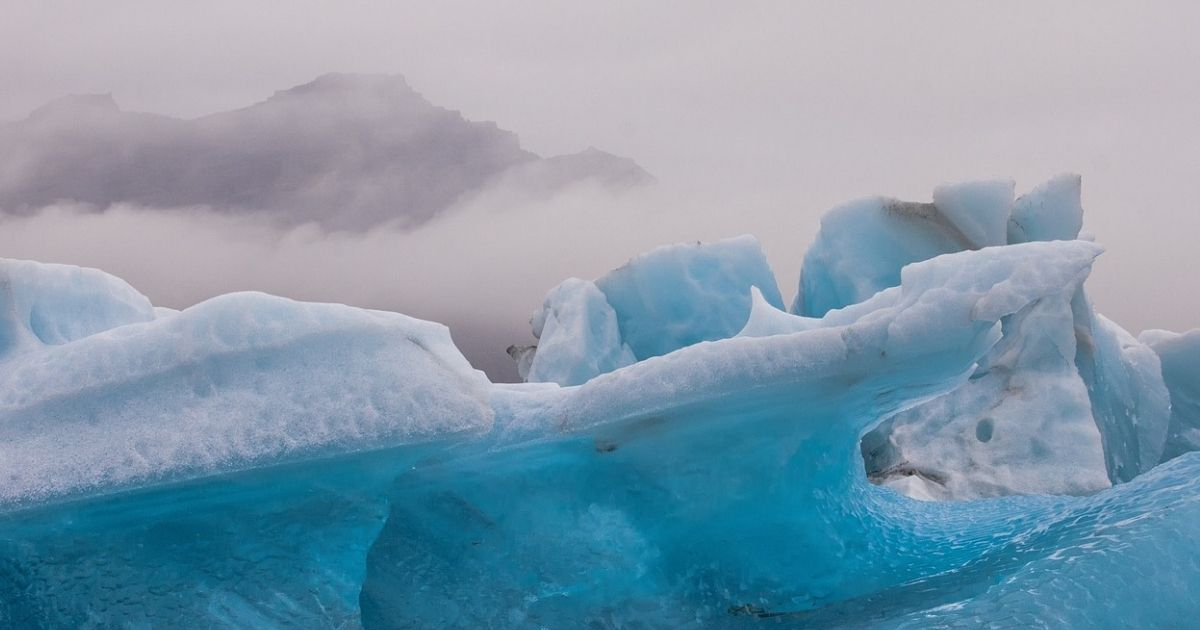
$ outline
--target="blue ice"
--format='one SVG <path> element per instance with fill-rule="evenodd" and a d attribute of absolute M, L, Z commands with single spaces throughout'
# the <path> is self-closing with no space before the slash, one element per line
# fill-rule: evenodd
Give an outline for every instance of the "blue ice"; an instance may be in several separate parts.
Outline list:
<path fill-rule="evenodd" d="M 532 383 L 493 384 L 466 362 L 443 326 L 400 315 L 251 294 L 225 295 L 177 313 L 156 309 L 130 286 L 97 270 L 2 260 L 0 363 L 0 628 L 675 628 L 1188 627 L 1200 609 L 1200 541 L 1199 336 L 1155 331 L 1135 338 L 1094 312 L 1082 287 L 1101 248 L 1078 238 L 1078 178 L 1065 176 L 1015 200 L 1011 181 L 943 186 L 930 204 L 872 200 L 841 207 L 827 217 L 805 264 L 799 307 L 788 313 L 756 241 L 750 238 L 658 249 L 597 281 L 571 280 L 552 291 L 532 321 L 541 338 L 526 367 Z"/>

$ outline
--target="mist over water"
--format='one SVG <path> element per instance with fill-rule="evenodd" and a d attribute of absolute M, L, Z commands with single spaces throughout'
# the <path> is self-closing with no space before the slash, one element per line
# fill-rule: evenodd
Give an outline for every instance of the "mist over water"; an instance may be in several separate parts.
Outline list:
<path fill-rule="evenodd" d="M 728 209 L 742 207 L 736 200 L 658 185 L 620 191 L 585 181 L 546 196 L 531 196 L 525 188 L 498 184 L 413 229 L 391 224 L 360 231 L 331 231 L 312 223 L 288 227 L 262 217 L 229 215 L 203 206 L 167 209 L 118 204 L 102 209 L 67 202 L 40 208 L 26 216 L 0 217 L 0 250 L 4 256 L 97 267 L 124 278 L 159 305 L 180 309 L 227 291 L 258 290 L 302 300 L 337 302 L 398 312 L 447 324 L 468 360 L 497 380 L 517 380 L 516 369 L 505 349 L 510 344 L 534 343 L 527 320 L 550 288 L 567 277 L 595 278 L 660 244 L 717 239 L 749 233 L 760 237 L 787 304 L 794 298 L 803 256 L 820 223 L 812 218 L 823 210 L 784 200 L 759 200 L 755 206 L 769 211 L 743 214 Z M 1147 304 L 1124 298 L 1132 253 L 1112 246 L 1099 260 L 1089 285 L 1099 310 L 1130 329 L 1195 327 L 1200 306 L 1192 294 Z M 1085 230 L 1088 223 L 1089 180 L 1084 178 Z M 1036 183 L 1018 182 L 1018 195 Z M 1097 236 L 1102 245 L 1118 240 Z"/>
<path fill-rule="evenodd" d="M 448 324 L 456 342 L 475 366 L 497 379 L 515 380 L 516 370 L 505 350 L 510 343 L 533 343 L 527 320 L 550 288 L 569 275 L 593 279 L 639 253 L 663 243 L 716 239 L 754 230 L 732 214 L 706 211 L 656 186 L 619 192 L 585 182 L 543 199 L 530 198 L 524 191 L 499 186 L 413 230 L 389 224 L 360 232 L 329 231 L 317 225 L 283 226 L 252 216 L 232 216 L 203 207 L 161 209 L 118 204 L 101 211 L 76 204 L 52 205 L 25 216 L 0 219 L 0 249 L 5 256 L 98 267 L 126 279 L 158 305 L 181 308 L 226 291 L 258 290 L 303 300 L 336 302 L 399 312 Z M 781 246 L 776 262 L 785 292 L 794 292 L 801 252 L 788 250 L 789 234 L 767 241 Z"/>
<path fill-rule="evenodd" d="M 128 0 L 92 7 L 19 2 L 0 26 L 1 119 L 15 122 L 66 94 L 111 94 L 75 103 L 74 125 L 102 136 L 114 106 L 141 122 L 136 133 L 119 126 L 109 129 L 125 146 L 41 134 L 33 146 L 8 140 L 0 149 L 0 255 L 97 266 L 124 277 L 160 304 L 181 307 L 222 292 L 249 289 L 400 311 L 448 323 L 470 359 L 493 375 L 514 375 L 503 347 L 529 338 L 527 319 L 548 289 L 567 276 L 595 277 L 653 245 L 753 233 L 761 239 L 787 302 L 822 213 L 838 203 L 874 194 L 924 202 L 940 182 L 1015 178 L 1018 194 L 1063 171 L 1083 174 L 1084 229 L 1106 247 L 1087 286 L 1099 310 L 1129 329 L 1196 327 L 1200 298 L 1191 261 L 1200 221 L 1193 181 L 1200 181 L 1200 138 L 1194 4 L 1170 3 L 1158 10 L 1079 3 L 986 7 L 939 3 L 881 7 L 797 5 L 765 11 L 700 4 L 611 3 L 586 9 L 533 1 L 494 7 L 454 2 L 433 12 L 413 3 L 376 3 L 350 8 L 216 2 L 184 7 Z M 404 150 L 365 151 L 339 144 L 345 137 L 388 137 L 394 109 L 369 98 L 322 97 L 311 110 L 254 107 L 328 72 L 404 74 L 410 117 L 452 133 L 424 137 Z M 589 145 L 630 159 L 659 181 L 649 188 L 597 185 L 560 173 L 597 171 L 586 155 L 568 166 L 535 156 L 576 155 Z M 125 188 L 88 187 L 132 146 L 152 145 L 187 135 L 135 167 L 146 176 Z M 403 179 L 380 164 L 468 155 L 480 160 L 451 173 Z M 417 185 L 412 221 L 382 226 L 402 205 L 395 195 Z M 199 163 L 229 169 L 195 195 L 190 169 Z M 524 161 L 547 169 L 504 179 L 495 172 Z M 266 167 L 281 154 L 301 158 L 293 169 Z M 319 147 L 288 136 L 297 128 L 315 131 Z M 344 124 L 353 113 L 386 130 Z M 236 190 L 246 178 L 263 184 L 262 190 Z M 261 127 L 287 133 L 249 133 Z"/>

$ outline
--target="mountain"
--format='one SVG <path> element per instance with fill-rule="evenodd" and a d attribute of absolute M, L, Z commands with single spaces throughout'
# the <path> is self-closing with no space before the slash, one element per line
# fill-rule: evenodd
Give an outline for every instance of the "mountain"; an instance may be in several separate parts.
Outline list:
<path fill-rule="evenodd" d="M 0 126 L 0 209 L 13 214 L 30 214 L 43 205 L 68 200 L 104 207 L 123 201 L 162 209 L 203 205 L 223 212 L 264 214 L 283 223 L 317 222 L 330 229 L 362 230 L 391 220 L 407 226 L 421 224 L 461 199 L 502 178 L 538 195 L 587 179 L 615 189 L 646 184 L 654 179 L 633 161 L 590 148 L 574 155 L 543 158 L 521 147 L 517 135 L 490 122 L 468 121 L 458 112 L 433 105 L 398 76 L 326 74 L 309 83 L 277 92 L 265 101 L 240 109 L 189 120 L 121 110 L 111 95 L 68 96 L 38 108 L 25 119 Z"/>

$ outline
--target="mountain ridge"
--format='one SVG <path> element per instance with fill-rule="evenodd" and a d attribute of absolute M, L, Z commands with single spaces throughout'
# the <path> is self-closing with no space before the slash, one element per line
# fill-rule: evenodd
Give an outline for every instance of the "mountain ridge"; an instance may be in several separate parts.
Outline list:
<path fill-rule="evenodd" d="M 9 148 L 0 155 L 0 209 L 11 214 L 29 214 L 46 205 L 61 201 L 81 202 L 101 209 L 119 202 L 158 208 L 206 206 L 230 214 L 257 214 L 285 224 L 315 222 L 329 229 L 364 230 L 387 222 L 409 227 L 424 223 L 456 203 L 502 180 L 532 194 L 547 194 L 586 179 L 615 190 L 652 183 L 654 178 L 632 160 L 590 148 L 575 154 L 543 157 L 521 147 L 518 135 L 491 122 L 469 121 L 460 112 L 432 104 L 398 75 L 329 73 L 301 85 L 277 91 L 266 99 L 241 108 L 188 119 L 122 110 L 112 94 L 73 95 L 57 99 L 37 108 L 26 119 L 0 124 L 0 144 Z"/>

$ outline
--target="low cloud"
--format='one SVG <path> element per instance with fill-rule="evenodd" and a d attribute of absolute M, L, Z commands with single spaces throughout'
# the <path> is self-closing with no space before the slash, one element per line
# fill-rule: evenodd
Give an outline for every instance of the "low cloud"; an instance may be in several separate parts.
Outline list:
<path fill-rule="evenodd" d="M 235 216 L 206 207 L 156 208 L 121 203 L 102 208 L 85 204 L 53 204 L 20 216 L 0 217 L 0 251 L 4 256 L 97 267 L 126 279 L 158 305 L 180 308 L 229 291 L 258 290 L 302 300 L 327 301 L 395 311 L 448 324 L 457 343 L 472 362 L 498 380 L 517 377 L 505 349 L 511 343 L 531 342 L 527 319 L 549 289 L 567 276 L 597 277 L 636 254 L 663 243 L 720 238 L 741 233 L 735 217 L 685 202 L 653 187 L 617 193 L 603 186 L 584 182 L 535 201 L 519 186 L 497 185 L 414 230 L 390 224 L 363 231 L 330 231 L 314 223 L 288 227 L 253 216 Z M 783 290 L 795 285 L 792 273 Z"/>
<path fill-rule="evenodd" d="M 110 95 L 67 96 L 42 106 L 25 119 L 0 126 L 0 207 L 22 215 L 63 199 L 81 202 L 80 211 L 126 202 L 153 209 L 201 205 L 229 215 L 256 215 L 287 226 L 313 222 L 330 229 L 365 230 L 387 222 L 409 227 L 422 224 L 462 200 L 478 194 L 502 180 L 541 196 L 586 179 L 617 189 L 651 183 L 654 179 L 634 162 L 595 149 L 546 159 L 522 148 L 516 135 L 491 123 L 470 121 L 454 111 L 432 105 L 398 76 L 328 74 L 248 107 L 187 120 L 152 114 L 122 111 Z"/>
<path fill-rule="evenodd" d="M 791 197 L 729 195 L 662 185 L 617 191 L 594 182 L 579 182 L 543 196 L 531 195 L 524 183 L 499 181 L 414 229 L 388 224 L 361 231 L 330 230 L 313 222 L 289 227 L 256 215 L 234 215 L 204 206 L 159 208 L 123 203 L 106 206 L 66 203 L 31 209 L 23 217 L 0 212 L 0 252 L 1 256 L 97 267 L 126 279 L 158 305 L 180 308 L 229 291 L 258 290 L 302 300 L 334 302 L 398 312 L 447 324 L 460 348 L 475 365 L 497 380 L 514 380 L 517 372 L 505 350 L 509 344 L 533 342 L 527 321 L 548 290 L 566 277 L 596 278 L 635 255 L 662 244 L 716 239 L 748 233 L 759 236 L 787 303 L 794 296 L 804 251 L 815 235 L 823 208 L 798 204 Z M 1151 283 L 1146 253 L 1154 244 L 1124 239 L 1117 229 L 1097 229 L 1099 242 L 1108 246 L 1088 284 L 1099 310 L 1133 332 L 1152 327 L 1186 329 L 1199 325 L 1200 297 Z M 1019 192 L 1037 182 L 1019 182 Z"/>

